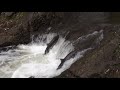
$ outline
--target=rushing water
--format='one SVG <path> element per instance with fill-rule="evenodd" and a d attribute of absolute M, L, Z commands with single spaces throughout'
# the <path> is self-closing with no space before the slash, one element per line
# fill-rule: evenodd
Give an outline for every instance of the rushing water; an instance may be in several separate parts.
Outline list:
<path fill-rule="evenodd" d="M 50 51 L 47 55 L 44 55 L 44 53 L 48 43 L 53 39 L 53 37 L 57 35 L 58 34 L 52 33 L 48 33 L 50 34 L 45 34 L 37 36 L 37 38 L 31 37 L 33 38 L 32 42 L 26 45 L 18 45 L 17 48 L 12 49 L 4 51 L 1 51 L 0 56 L 0 78 L 28 78 L 32 76 L 33 76 L 36 78 L 51 78 L 59 75 L 64 71 L 70 67 L 74 62 L 82 57 L 83 57 L 84 53 L 89 50 L 93 48 L 89 47 L 83 50 L 78 52 L 74 58 L 70 58 L 70 60 L 66 61 L 61 69 L 57 70 L 57 68 L 61 62 L 60 59 L 62 59 L 72 51 L 74 50 L 74 48 L 73 44 L 69 41 L 66 41 L 61 35 L 58 41 Z M 84 40 L 93 35 L 97 35 L 97 34 L 102 32 L 102 31 L 99 32 L 97 31 L 94 32 L 88 35 L 78 38 L 77 42 L 81 41 L 79 40 Z M 98 38 L 96 42 L 99 43 L 103 38 L 103 33 L 98 37 Z"/>

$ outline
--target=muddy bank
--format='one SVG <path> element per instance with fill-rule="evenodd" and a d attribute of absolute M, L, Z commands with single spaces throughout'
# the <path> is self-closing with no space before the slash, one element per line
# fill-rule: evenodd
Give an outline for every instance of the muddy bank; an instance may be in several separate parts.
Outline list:
<path fill-rule="evenodd" d="M 119 57 L 120 55 L 119 51 L 120 51 L 119 43 L 120 39 L 120 25 L 115 25 L 110 22 L 116 19 L 110 19 L 111 15 L 110 13 L 96 12 L 3 12 L 1 13 L 0 14 L 0 47 L 11 45 L 26 44 L 30 42 L 31 40 L 31 35 L 34 34 L 39 34 L 52 32 L 61 33 L 62 35 L 66 35 L 67 33 L 66 40 L 67 40 L 73 41 L 72 42 L 82 35 L 86 35 L 95 31 L 105 30 L 104 31 L 104 38 L 100 45 L 93 50 L 89 52 L 82 58 L 73 64 L 69 69 L 64 72 L 59 76 L 57 78 L 87 78 L 102 77 L 100 78 L 108 77 L 106 78 L 115 77 L 120 77 Z M 85 48 L 91 45 L 91 41 L 93 41 L 93 39 L 89 39 L 84 45 L 80 43 L 75 48 L 81 47 L 79 48 L 81 49 Z"/>

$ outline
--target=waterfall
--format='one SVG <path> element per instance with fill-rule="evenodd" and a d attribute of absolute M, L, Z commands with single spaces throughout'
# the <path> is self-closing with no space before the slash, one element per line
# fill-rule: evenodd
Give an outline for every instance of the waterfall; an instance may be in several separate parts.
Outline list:
<path fill-rule="evenodd" d="M 66 41 L 64 37 L 60 36 L 59 40 L 57 42 L 50 51 L 47 55 L 44 55 L 44 53 L 48 43 L 58 34 L 55 33 L 48 33 L 50 34 L 46 34 L 38 35 L 36 38 L 33 34 L 31 43 L 24 45 L 25 44 L 21 44 L 17 46 L 15 47 L 17 48 L 12 48 L 5 51 L 1 51 L 0 54 L 0 78 L 28 78 L 32 76 L 36 78 L 51 78 L 59 75 L 64 71 L 70 67 L 75 61 L 80 59 L 87 51 L 92 49 L 93 48 L 89 47 L 85 49 L 78 52 L 74 58 L 70 58 L 70 60 L 67 60 L 64 64 L 61 69 L 57 70 L 57 68 L 61 62 L 60 59 L 62 59 L 66 57 L 71 51 L 75 50 L 73 45 L 74 44 L 69 41 Z M 91 34 L 78 38 L 77 42 L 79 42 L 79 40 L 84 40 L 88 38 L 89 36 L 98 34 L 100 34 L 96 31 Z M 100 31 L 101 35 L 98 38 L 96 42 L 98 43 L 103 39 L 103 35 L 102 31 Z M 10 46 L 7 48 L 11 47 L 13 46 Z"/>

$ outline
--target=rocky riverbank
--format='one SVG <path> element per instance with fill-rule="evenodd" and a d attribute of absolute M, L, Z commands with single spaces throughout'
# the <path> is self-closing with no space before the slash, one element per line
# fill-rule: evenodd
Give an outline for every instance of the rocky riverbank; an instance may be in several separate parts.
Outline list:
<path fill-rule="evenodd" d="M 51 25 L 55 24 L 56 23 L 60 21 L 58 20 L 62 17 L 62 13 L 61 15 L 54 13 L 47 13 L 41 12 L 37 13 L 36 11 L 36 13 L 32 12 L 1 12 L 0 15 L 0 38 L 1 36 L 0 43 L 1 48 L 2 46 L 15 45 L 22 43 L 28 43 L 30 42 L 30 38 L 31 34 L 35 32 L 40 30 L 44 31 L 44 29 L 45 29 Z"/>

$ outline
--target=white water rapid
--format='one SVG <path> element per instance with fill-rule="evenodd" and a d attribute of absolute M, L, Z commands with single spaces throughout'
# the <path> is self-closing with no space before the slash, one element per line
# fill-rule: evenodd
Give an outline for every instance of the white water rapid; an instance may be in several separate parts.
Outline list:
<path fill-rule="evenodd" d="M 64 71 L 70 67 L 74 62 L 82 57 L 83 57 L 84 53 L 89 50 L 93 48 L 89 47 L 83 50 L 78 52 L 75 57 L 65 62 L 61 69 L 56 70 L 60 63 L 61 63 L 60 59 L 62 59 L 66 57 L 70 52 L 74 50 L 74 47 L 70 41 L 65 41 L 65 40 L 61 35 L 58 41 L 50 51 L 47 55 L 44 55 L 44 53 L 48 43 L 51 41 L 56 34 L 54 33 L 48 33 L 50 34 L 46 34 L 40 35 L 34 40 L 30 43 L 26 45 L 18 45 L 16 49 L 12 49 L 5 51 L 1 51 L 0 54 L 0 78 L 28 78 L 32 76 L 36 78 L 52 78 L 59 75 Z M 90 35 L 94 35 L 99 33 L 100 32 L 96 31 L 91 34 L 87 35 L 86 34 L 86 38 L 90 36 Z M 85 35 L 84 37 L 78 39 L 80 40 L 85 39 Z M 100 34 L 102 35 L 98 38 L 103 38 L 103 34 Z"/>

